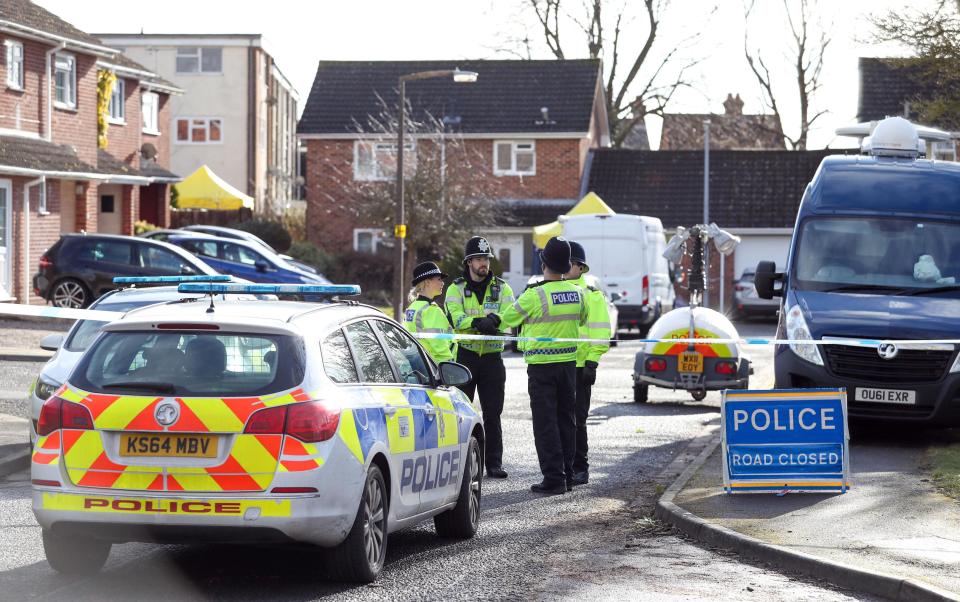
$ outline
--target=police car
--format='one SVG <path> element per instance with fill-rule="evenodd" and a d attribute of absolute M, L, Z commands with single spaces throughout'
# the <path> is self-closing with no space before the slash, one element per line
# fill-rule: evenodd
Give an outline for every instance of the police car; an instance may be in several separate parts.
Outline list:
<path fill-rule="evenodd" d="M 190 299 L 131 310 L 106 325 L 63 385 L 45 401 L 39 416 L 32 465 L 33 505 L 49 564 L 62 573 L 92 573 L 103 566 L 113 542 L 294 541 L 319 545 L 328 575 L 338 580 L 373 581 L 382 568 L 389 534 L 433 517 L 438 536 L 468 538 L 475 534 L 479 520 L 484 432 L 480 413 L 456 386 L 472 378 L 467 368 L 449 361 L 436 366 L 412 336 L 376 309 L 350 302 L 239 301 L 219 303 Z M 307 285 L 182 284 L 181 293 L 232 293 L 357 294 L 359 287 Z"/>

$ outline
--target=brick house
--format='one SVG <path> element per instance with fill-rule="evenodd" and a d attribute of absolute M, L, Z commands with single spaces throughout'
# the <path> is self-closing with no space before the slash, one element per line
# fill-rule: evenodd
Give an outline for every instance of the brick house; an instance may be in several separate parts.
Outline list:
<path fill-rule="evenodd" d="M 169 96 L 180 90 L 96 39 L 28 0 L 5 0 L 0 6 L 0 132 L 0 298 L 34 302 L 31 280 L 39 256 L 65 232 L 82 231 L 133 234 L 134 222 L 142 218 L 162 226 L 169 223 L 169 184 L 180 179 L 165 168 L 169 159 Z M 107 111 L 106 148 L 98 144 L 98 73 L 111 71 L 116 77 Z"/>
<path fill-rule="evenodd" d="M 407 83 L 408 119 L 415 124 L 433 120 L 443 124 L 443 139 L 456 139 L 464 154 L 475 159 L 469 166 L 477 188 L 486 188 L 503 215 L 498 226 L 485 229 L 511 283 L 525 283 L 531 252 L 531 226 L 542 222 L 526 223 L 547 214 L 550 221 L 576 201 L 589 150 L 610 145 L 600 63 L 596 60 L 533 61 L 515 60 L 321 62 L 298 127 L 298 135 L 306 150 L 307 221 L 311 240 L 329 252 L 345 249 L 375 251 L 383 238 L 382 229 L 357 221 L 355 206 L 361 187 L 378 184 L 392 189 L 395 176 L 395 133 L 392 138 L 373 126 L 370 119 L 396 113 L 399 76 L 423 71 L 460 69 L 479 73 L 476 83 L 458 84 L 445 77 Z M 430 156 L 438 152 L 435 132 L 411 135 L 404 154 L 405 160 L 427 166 Z M 448 173 L 459 168 L 453 159 L 445 158 Z M 547 212 L 536 210 L 542 202 Z"/>
<path fill-rule="evenodd" d="M 743 102 L 739 95 L 729 94 L 723 104 L 724 114 L 684 114 L 670 113 L 664 114 L 659 150 L 703 150 L 704 121 L 710 120 L 710 141 L 712 150 L 785 150 L 785 142 L 778 134 L 778 121 L 776 116 L 771 114 L 743 114 Z"/>

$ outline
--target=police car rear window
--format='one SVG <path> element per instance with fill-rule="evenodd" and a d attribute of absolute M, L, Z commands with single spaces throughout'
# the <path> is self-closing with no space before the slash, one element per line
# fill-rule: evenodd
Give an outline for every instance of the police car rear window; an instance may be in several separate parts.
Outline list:
<path fill-rule="evenodd" d="M 165 395 L 213 397 L 266 395 L 300 386 L 304 376 L 304 352 L 302 339 L 282 335 L 191 332 L 151 332 L 109 332 L 97 341 L 78 366 L 70 380 L 78 387 L 97 392 L 117 394 Z"/>

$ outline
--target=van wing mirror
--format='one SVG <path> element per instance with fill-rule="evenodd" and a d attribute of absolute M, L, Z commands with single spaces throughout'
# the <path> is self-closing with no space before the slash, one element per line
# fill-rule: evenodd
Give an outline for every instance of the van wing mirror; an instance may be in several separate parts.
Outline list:
<path fill-rule="evenodd" d="M 775 282 L 782 282 L 785 274 L 776 272 L 776 264 L 772 261 L 760 261 L 755 271 L 754 284 L 759 298 L 766 299 L 771 299 L 775 296 L 783 296 L 783 287 L 775 288 Z"/>
<path fill-rule="evenodd" d="M 622 297 L 622 295 L 618 292 L 612 292 L 614 293 L 610 293 L 610 298 L 611 302 L 615 302 L 619 301 Z"/>

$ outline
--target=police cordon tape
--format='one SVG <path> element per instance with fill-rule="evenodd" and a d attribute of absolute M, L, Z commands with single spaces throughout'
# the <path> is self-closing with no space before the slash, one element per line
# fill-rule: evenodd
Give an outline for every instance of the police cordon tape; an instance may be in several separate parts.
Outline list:
<path fill-rule="evenodd" d="M 612 339 L 537 337 L 433 333 L 414 333 L 414 338 L 459 341 L 475 341 L 589 343 L 607 344 L 615 341 L 621 345 L 656 343 L 691 344 L 733 344 L 745 346 L 784 345 L 840 345 L 870 347 L 876 348 L 883 344 L 891 344 L 901 347 L 920 347 L 934 345 L 960 345 L 960 339 L 897 340 L 883 339 L 832 338 L 828 340 L 790 339 L 782 339 L 758 337 L 734 338 L 662 338 Z M 124 312 L 89 309 L 66 308 L 17 304 L 0 304 L 0 315 L 9 315 L 63 319 L 89 319 L 108 322 L 122 317 Z"/>

